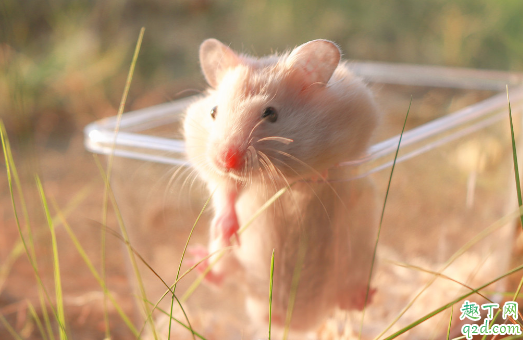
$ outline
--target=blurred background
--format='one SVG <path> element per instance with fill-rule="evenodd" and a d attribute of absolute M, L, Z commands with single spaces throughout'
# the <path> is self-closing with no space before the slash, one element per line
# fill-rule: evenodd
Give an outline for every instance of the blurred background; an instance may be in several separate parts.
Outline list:
<path fill-rule="evenodd" d="M 90 121 L 115 114 L 121 95 L 140 28 L 145 26 L 146 30 L 127 106 L 128 110 L 168 101 L 190 94 L 182 91 L 190 89 L 202 89 L 204 85 L 197 58 L 199 44 L 206 38 L 214 37 L 230 45 L 233 49 L 258 56 L 289 49 L 313 39 L 322 38 L 337 41 L 347 59 L 369 60 L 519 71 L 523 70 L 523 2 L 516 0 L 498 1 L 480 0 L 445 0 L 339 1 L 309 0 L 305 1 L 173 0 L 130 1 L 60 0 L 36 1 L 3 0 L 0 6 L 0 114 L 11 134 L 25 138 L 68 138 Z"/>
<path fill-rule="evenodd" d="M 42 177 L 46 194 L 70 212 L 70 224 L 83 240 L 94 263 L 99 266 L 99 225 L 95 223 L 101 219 L 103 184 L 91 156 L 84 150 L 82 129 L 88 123 L 117 113 L 140 27 L 146 29 L 126 107 L 128 111 L 178 99 L 206 88 L 197 59 L 199 45 L 205 38 L 214 37 L 242 52 L 258 56 L 287 50 L 310 40 L 321 38 L 339 43 L 346 59 L 366 60 L 504 70 L 523 72 L 523 2 L 519 0 L 388 0 L 262 0 L 254 1 L 232 0 L 114 0 L 110 1 L 92 0 L 1 0 L 0 5 L 0 116 L 6 127 L 22 181 L 31 221 L 36 228 L 46 228 L 44 215 L 34 183 L 35 173 Z M 4 160 L 2 156 L 0 173 L 0 312 L 20 335 L 26 338 L 40 338 L 27 313 L 27 299 L 35 304 L 38 296 L 32 271 L 23 252 L 13 252 L 19 236 L 10 199 Z M 71 327 L 84 339 L 101 338 L 105 332 L 98 285 L 83 265 L 65 232 L 58 230 L 62 259 L 64 288 Z M 108 262 L 109 285 L 118 293 L 124 307 L 131 310 L 125 272 L 120 263 L 119 240 L 108 239 Z M 48 236 L 41 236 L 43 241 L 38 248 L 42 275 L 52 280 L 52 262 Z M 110 310 L 114 338 L 126 338 L 129 334 L 114 311 Z M 0 323 L 0 339 L 9 334 L 5 324 Z"/>

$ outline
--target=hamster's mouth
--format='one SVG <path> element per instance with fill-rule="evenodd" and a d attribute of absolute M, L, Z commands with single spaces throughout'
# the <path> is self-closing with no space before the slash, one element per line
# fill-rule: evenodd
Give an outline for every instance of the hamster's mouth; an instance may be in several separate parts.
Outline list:
<path fill-rule="evenodd" d="M 246 179 L 247 178 L 240 173 L 236 173 L 235 171 L 229 171 L 231 170 L 224 172 L 222 171 L 221 175 L 227 177 L 229 177 L 236 180 L 241 181 L 245 181 Z"/>
<path fill-rule="evenodd" d="M 246 176 L 246 170 L 242 168 L 243 169 L 238 170 L 234 169 L 226 169 L 222 167 L 215 164 L 212 164 L 212 168 L 215 173 L 221 177 L 233 179 L 240 182 L 244 182 L 247 180 L 248 176 Z"/>

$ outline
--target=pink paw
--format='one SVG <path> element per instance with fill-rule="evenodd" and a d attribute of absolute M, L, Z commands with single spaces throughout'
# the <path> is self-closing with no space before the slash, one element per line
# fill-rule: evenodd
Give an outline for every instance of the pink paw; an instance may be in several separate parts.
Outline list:
<path fill-rule="evenodd" d="M 234 237 L 240 246 L 240 239 L 238 234 L 239 226 L 238 220 L 234 209 L 231 210 L 225 213 L 220 214 L 215 220 L 214 225 L 214 229 L 217 233 L 217 235 L 220 235 L 223 241 L 226 246 L 231 246 L 231 238 Z"/>
<path fill-rule="evenodd" d="M 209 265 L 209 259 L 207 258 L 209 254 L 208 249 L 201 245 L 188 247 L 188 251 L 191 256 L 192 257 L 185 262 L 191 267 L 199 263 L 196 268 L 199 273 L 204 273 L 208 269 Z M 216 273 L 211 270 L 205 275 L 205 280 L 213 285 L 220 286 L 223 280 L 223 276 Z"/>

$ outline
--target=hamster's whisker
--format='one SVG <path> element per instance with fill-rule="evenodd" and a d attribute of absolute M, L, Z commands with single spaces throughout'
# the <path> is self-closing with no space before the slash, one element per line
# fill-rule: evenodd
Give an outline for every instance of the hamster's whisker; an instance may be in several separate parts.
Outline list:
<path fill-rule="evenodd" d="M 257 143 L 259 142 L 272 140 L 273 141 L 277 141 L 287 145 L 293 142 L 295 140 L 288 138 L 276 136 L 271 136 L 273 137 L 267 137 L 260 139 L 256 141 Z"/>
<path fill-rule="evenodd" d="M 252 134 L 257 127 L 266 120 L 264 119 L 263 119 L 259 121 L 251 130 L 247 138 L 246 139 L 250 141 L 248 142 L 251 142 L 251 138 Z"/>
<path fill-rule="evenodd" d="M 262 158 L 258 161 L 265 167 L 267 171 L 266 172 L 273 185 L 275 190 L 277 190 L 277 187 L 275 179 L 270 167 L 268 163 Z"/>
<path fill-rule="evenodd" d="M 250 145 L 247 150 L 248 150 L 252 159 L 254 164 L 253 165 L 251 168 L 251 169 L 255 169 L 259 168 L 258 157 L 256 149 L 251 145 Z"/>
<path fill-rule="evenodd" d="M 278 187 L 274 178 L 274 176 L 269 165 L 270 161 L 270 160 L 267 159 L 267 162 L 262 156 L 259 161 L 267 170 L 267 174 L 272 183 L 275 192 L 279 191 L 278 190 Z M 283 204 L 278 200 L 281 211 L 284 213 Z M 273 205 L 273 209 L 275 212 L 276 208 L 276 206 L 274 203 Z"/>
<path fill-rule="evenodd" d="M 280 169 L 278 169 L 266 154 L 260 151 L 259 152 L 261 157 L 271 164 L 270 165 L 272 168 L 274 172 L 278 172 L 280 176 L 283 180 L 285 182 L 286 186 L 288 189 L 294 202 L 295 206 L 299 208 L 299 206 L 298 202 L 297 202 L 290 185 L 286 178 Z M 299 211 L 300 221 L 300 225 L 302 225 L 303 215 L 303 214 L 300 208 Z M 283 204 L 282 206 L 282 212 L 283 210 Z"/>
<path fill-rule="evenodd" d="M 166 191 L 170 189 L 171 185 L 173 185 L 174 182 L 178 177 L 179 174 L 180 176 L 182 171 L 185 172 L 192 168 L 187 167 L 185 166 L 189 164 L 189 162 L 186 162 L 181 165 L 176 170 L 171 176 L 168 182 L 166 187 Z"/>
<path fill-rule="evenodd" d="M 324 203 L 319 196 L 312 186 L 310 182 L 296 171 L 295 169 L 284 161 L 276 158 L 274 159 L 290 169 L 292 171 L 302 180 L 308 185 L 312 192 L 316 197 L 321 205 L 329 221 L 329 223 L 333 223 L 330 217 L 330 215 Z"/>
<path fill-rule="evenodd" d="M 268 167 L 269 170 L 275 179 L 278 177 L 274 175 L 277 175 L 276 170 L 273 163 L 270 160 L 265 153 L 264 153 L 260 151 L 257 152 L 260 156 L 261 157 L 260 162 L 263 160 Z"/>
<path fill-rule="evenodd" d="M 185 179 L 182 184 L 178 193 L 178 201 L 181 201 L 182 199 L 182 193 L 183 193 L 185 189 L 184 189 L 191 179 L 191 177 L 194 178 L 198 177 L 197 176 L 197 172 L 193 170 L 194 171 L 189 172 L 189 173 L 185 178 Z M 190 186 L 189 188 L 189 192 L 191 190 Z"/>
<path fill-rule="evenodd" d="M 264 174 L 262 169 L 261 166 L 258 170 L 259 174 L 260 172 L 260 177 L 263 183 L 265 184 L 266 182 Z"/>
<path fill-rule="evenodd" d="M 190 173 L 186 176 L 184 181 L 182 184 L 178 193 L 178 200 L 182 200 L 182 195 L 184 191 L 185 186 L 190 182 L 189 191 L 192 191 L 195 182 L 198 177 L 198 171 L 194 168 L 192 167 L 188 169 L 191 169 Z M 193 164 L 200 166 L 204 168 L 208 168 L 210 172 L 211 171 L 213 170 L 211 166 L 206 162 L 204 157 L 199 157 L 202 159 L 197 159 L 197 164 Z"/>
<path fill-rule="evenodd" d="M 166 186 L 165 192 L 164 199 L 166 194 L 172 192 L 172 189 L 176 182 L 185 176 L 187 172 L 191 172 L 195 170 L 192 167 L 188 166 L 188 162 L 186 162 L 175 170 L 170 177 L 168 182 Z"/>
<path fill-rule="evenodd" d="M 276 91 L 273 95 L 268 101 L 272 101 L 277 95 L 280 88 L 279 85 L 276 89 Z"/>
<path fill-rule="evenodd" d="M 192 168 L 184 166 L 189 163 L 187 162 L 177 168 L 174 172 L 170 177 L 170 178 L 164 191 L 163 200 L 163 207 L 165 208 L 167 200 L 167 195 L 170 191 L 176 180 L 178 180 L 182 173 L 186 173 L 188 171 L 195 171 Z"/>
<path fill-rule="evenodd" d="M 269 149 L 267 150 L 274 151 L 293 160 L 297 162 L 306 167 L 321 178 L 326 182 L 327 182 L 326 178 L 319 172 L 308 164 L 307 163 L 292 155 L 283 151 L 275 149 Z"/>
<path fill-rule="evenodd" d="M 183 90 L 175 94 L 175 98 L 180 96 L 188 92 L 190 93 L 191 92 L 199 94 L 203 94 L 204 92 L 204 91 L 197 89 L 189 89 L 191 88 Z"/>
<path fill-rule="evenodd" d="M 297 207 L 299 207 L 298 203 L 296 199 L 292 193 L 293 192 L 291 188 L 291 186 L 287 180 L 287 179 L 281 170 L 277 168 L 267 155 L 261 151 L 260 152 L 260 156 L 264 156 L 267 161 L 271 163 L 272 168 L 276 171 L 278 171 L 281 177 L 287 185 L 287 187 L 289 190 L 293 199 L 294 203 Z M 288 166 L 295 172 L 296 172 L 293 168 L 286 164 Z M 300 212 L 300 216 L 302 216 L 303 215 L 301 209 Z M 315 193 L 313 189 L 314 194 L 317 195 L 316 192 Z M 301 177 L 300 175 L 297 176 Z M 276 159 L 278 158 L 273 158 Z"/>
<path fill-rule="evenodd" d="M 282 179 L 285 183 L 287 185 L 285 185 L 288 190 L 291 190 L 291 188 L 290 184 L 287 179 L 279 168 L 275 167 L 276 170 L 279 174 Z"/>
<path fill-rule="evenodd" d="M 253 159 L 251 146 L 249 146 L 246 153 L 247 163 L 246 161 L 247 165 L 246 170 L 248 169 L 252 169 L 253 163 Z"/>
<path fill-rule="evenodd" d="M 298 158 L 292 155 L 287 153 L 280 150 L 272 149 L 267 149 L 273 151 L 280 153 L 280 154 L 298 162 L 311 170 L 317 175 L 324 180 L 324 182 L 332 191 L 343 205 L 346 209 L 348 209 L 345 203 L 334 188 L 327 180 L 328 179 L 324 178 L 322 174 L 312 167 Z"/>
<path fill-rule="evenodd" d="M 281 176 L 280 175 L 277 171 L 278 170 L 274 165 L 273 163 L 266 154 L 260 151 L 258 151 L 258 153 L 261 157 L 260 161 L 262 160 L 266 161 L 265 162 L 268 166 L 271 173 L 275 179 L 277 179 Z M 278 188 L 274 188 L 277 190 L 278 190 Z M 284 179 L 284 175 L 282 178 Z M 280 182 L 281 180 L 277 181 Z"/>
<path fill-rule="evenodd" d="M 279 191 L 278 190 L 278 186 L 276 181 L 276 177 L 270 166 L 270 164 L 262 158 L 260 159 L 260 163 L 264 165 L 267 170 L 267 173 L 268 177 L 270 180 L 275 192 Z"/>
<path fill-rule="evenodd" d="M 187 121 L 193 127 L 198 129 L 203 132 L 207 132 L 207 131 L 201 123 L 195 119 L 191 119 Z"/>

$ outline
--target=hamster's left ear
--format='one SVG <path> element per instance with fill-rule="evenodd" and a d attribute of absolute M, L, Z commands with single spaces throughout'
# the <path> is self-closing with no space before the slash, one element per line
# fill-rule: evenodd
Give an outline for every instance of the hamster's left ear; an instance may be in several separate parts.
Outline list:
<path fill-rule="evenodd" d="M 287 60 L 287 65 L 292 73 L 297 73 L 298 78 L 304 82 L 304 87 L 317 83 L 326 85 L 340 62 L 341 54 L 340 50 L 336 44 L 330 41 L 321 39 L 311 41 L 301 45 L 292 51 Z"/>
<path fill-rule="evenodd" d="M 216 88 L 220 82 L 223 76 L 228 69 L 236 67 L 240 62 L 239 56 L 227 46 L 215 39 L 207 39 L 200 45 L 199 56 L 202 70 L 208 84 L 214 88 Z"/>

